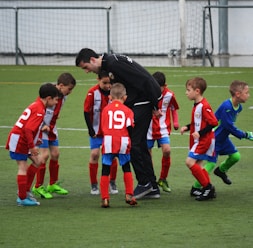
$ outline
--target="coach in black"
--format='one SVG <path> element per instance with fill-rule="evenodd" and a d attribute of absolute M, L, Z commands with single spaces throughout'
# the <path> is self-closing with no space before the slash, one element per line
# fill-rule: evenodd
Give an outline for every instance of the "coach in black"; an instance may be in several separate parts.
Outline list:
<path fill-rule="evenodd" d="M 147 147 L 147 133 L 152 116 L 153 113 L 159 118 L 162 114 L 158 107 L 158 102 L 161 97 L 161 91 L 160 87 L 153 77 L 143 67 L 127 56 L 124 55 L 108 54 L 99 55 L 94 51 L 88 48 L 83 48 L 78 54 L 76 58 L 76 65 L 82 69 L 87 73 L 92 72 L 98 74 L 100 70 L 107 71 L 112 83 L 117 82 L 123 83 L 127 91 L 127 99 L 125 104 L 133 110 L 134 114 L 135 126 L 132 131 L 131 136 L 132 145 L 131 152 L 131 161 L 138 183 L 134 191 L 134 196 L 138 199 L 143 197 L 156 198 L 160 198 L 160 192 L 157 185 L 151 157 Z"/>

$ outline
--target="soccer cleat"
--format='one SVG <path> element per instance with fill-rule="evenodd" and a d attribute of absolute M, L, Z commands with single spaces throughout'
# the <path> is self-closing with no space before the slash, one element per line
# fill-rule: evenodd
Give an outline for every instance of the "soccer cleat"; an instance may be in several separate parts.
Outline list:
<path fill-rule="evenodd" d="M 101 207 L 104 208 L 109 208 L 110 207 L 109 203 L 109 199 L 103 199 L 101 203 Z"/>
<path fill-rule="evenodd" d="M 154 187 L 151 192 L 150 192 L 143 197 L 146 199 L 159 199 L 160 197 L 160 192 L 159 188 L 154 189 Z"/>
<path fill-rule="evenodd" d="M 59 182 L 56 183 L 51 185 L 48 185 L 47 187 L 47 191 L 51 193 L 56 193 L 60 195 L 67 195 L 68 193 L 68 191 L 62 187 L 61 187 Z"/>
<path fill-rule="evenodd" d="M 118 194 L 118 191 L 115 181 L 110 181 L 109 190 L 110 194 Z"/>
<path fill-rule="evenodd" d="M 213 186 L 210 184 L 207 185 L 207 186 L 202 189 L 202 191 L 201 195 L 197 196 L 195 199 L 195 200 L 200 201 L 205 201 L 211 199 L 216 198 L 216 195 L 214 186 Z"/>
<path fill-rule="evenodd" d="M 196 188 L 192 186 L 190 193 L 190 196 L 195 196 L 193 197 L 200 196 L 202 192 L 201 188 Z"/>
<path fill-rule="evenodd" d="M 125 202 L 130 205 L 133 206 L 137 205 L 137 203 L 136 198 L 129 194 L 126 194 L 125 197 Z"/>
<path fill-rule="evenodd" d="M 31 198 L 26 198 L 22 200 L 18 197 L 17 200 L 17 205 L 20 206 L 36 206 L 40 205 L 40 202 L 35 201 L 30 199 Z"/>
<path fill-rule="evenodd" d="M 226 173 L 221 171 L 218 166 L 214 171 L 214 174 L 222 179 L 224 183 L 229 185 L 233 183 L 232 182 L 227 176 Z"/>
<path fill-rule="evenodd" d="M 159 179 L 157 184 L 161 187 L 164 192 L 166 192 L 170 193 L 171 191 L 171 190 L 166 179 Z"/>
<path fill-rule="evenodd" d="M 46 188 L 42 185 L 41 186 L 37 188 L 34 186 L 33 185 L 32 191 L 34 195 L 39 196 L 42 198 L 49 199 L 53 198 L 52 194 L 49 193 Z"/>
<path fill-rule="evenodd" d="M 153 190 L 153 188 L 151 182 L 147 183 L 146 185 L 142 185 L 138 184 L 134 190 L 134 196 L 136 199 L 140 199 Z"/>
<path fill-rule="evenodd" d="M 91 188 L 90 194 L 93 195 L 99 195 L 100 193 L 98 187 L 98 185 L 97 184 L 93 184 L 92 183 Z"/>

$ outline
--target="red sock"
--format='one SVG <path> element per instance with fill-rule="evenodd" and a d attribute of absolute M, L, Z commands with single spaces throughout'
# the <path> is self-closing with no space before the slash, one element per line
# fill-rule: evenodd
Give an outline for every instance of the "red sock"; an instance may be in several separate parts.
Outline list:
<path fill-rule="evenodd" d="M 100 179 L 100 184 L 101 198 L 104 199 L 109 199 L 109 176 L 102 175 Z"/>
<path fill-rule="evenodd" d="M 93 163 L 89 163 L 89 164 L 90 180 L 91 184 L 96 184 L 98 183 L 97 179 L 98 163 L 92 164 Z"/>
<path fill-rule="evenodd" d="M 193 175 L 200 183 L 203 187 L 206 187 L 210 182 L 209 177 L 208 179 L 203 171 L 202 167 L 197 164 L 194 164 L 190 169 Z"/>
<path fill-rule="evenodd" d="M 27 176 L 25 175 L 17 175 L 17 179 L 18 191 L 18 195 L 21 200 L 24 200 L 26 198 L 27 186 Z"/>
<path fill-rule="evenodd" d="M 115 181 L 116 179 L 117 172 L 118 166 L 117 159 L 115 159 L 117 158 L 113 159 L 110 171 L 110 181 Z"/>
<path fill-rule="evenodd" d="M 205 176 L 208 181 L 210 182 L 210 178 L 208 172 L 204 169 L 202 169 Z"/>
<path fill-rule="evenodd" d="M 38 168 L 32 164 L 28 167 L 27 172 L 27 186 L 26 191 L 30 191 L 32 183 L 33 183 L 35 175 L 36 175 Z"/>
<path fill-rule="evenodd" d="M 123 175 L 124 182 L 125 186 L 125 194 L 128 194 L 133 195 L 133 177 L 131 172 L 125 172 Z"/>
<path fill-rule="evenodd" d="M 36 176 L 36 182 L 35 187 L 37 188 L 41 186 L 42 184 L 43 186 L 45 174 L 46 168 L 46 164 L 41 164 L 38 169 Z"/>
<path fill-rule="evenodd" d="M 171 158 L 169 157 L 164 157 L 163 155 L 162 160 L 162 166 L 160 174 L 160 179 L 166 179 L 168 176 L 169 171 L 171 163 Z"/>
<path fill-rule="evenodd" d="M 51 185 L 57 182 L 58 181 L 58 177 L 59 165 L 57 160 L 50 160 L 49 164 L 50 180 L 50 185 Z"/>

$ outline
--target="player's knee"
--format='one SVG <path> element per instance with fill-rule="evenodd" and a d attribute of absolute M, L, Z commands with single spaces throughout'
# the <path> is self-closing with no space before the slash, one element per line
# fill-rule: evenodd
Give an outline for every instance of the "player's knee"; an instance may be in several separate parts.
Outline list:
<path fill-rule="evenodd" d="M 240 160 L 241 156 L 242 155 L 238 152 L 235 153 L 231 155 L 230 154 L 229 160 L 230 158 L 231 162 L 236 163 Z"/>
<path fill-rule="evenodd" d="M 122 169 L 124 173 L 127 172 L 131 172 L 131 170 L 129 162 L 128 162 L 122 166 Z"/>
<path fill-rule="evenodd" d="M 102 167 L 102 175 L 105 176 L 109 176 L 110 174 L 110 166 L 106 165 L 103 164 Z"/>

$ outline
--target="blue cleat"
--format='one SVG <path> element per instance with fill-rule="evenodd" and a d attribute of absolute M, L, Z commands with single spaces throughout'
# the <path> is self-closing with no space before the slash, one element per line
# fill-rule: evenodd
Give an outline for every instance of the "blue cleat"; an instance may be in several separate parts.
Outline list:
<path fill-rule="evenodd" d="M 18 197 L 17 200 L 17 205 L 20 206 L 36 206 L 40 205 L 40 202 L 35 201 L 34 199 L 32 200 L 29 198 L 28 197 L 22 200 Z"/>

